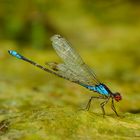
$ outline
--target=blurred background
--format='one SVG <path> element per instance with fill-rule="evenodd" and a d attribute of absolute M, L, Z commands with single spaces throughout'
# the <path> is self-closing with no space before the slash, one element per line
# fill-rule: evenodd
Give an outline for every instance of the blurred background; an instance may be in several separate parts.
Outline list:
<path fill-rule="evenodd" d="M 135 114 L 140 113 L 140 91 L 139 87 L 140 83 L 140 0 L 115 0 L 113 1 L 109 0 L 103 1 L 105 0 L 96 1 L 98 0 L 77 0 L 73 1 L 57 0 L 54 1 L 50 0 L 31 0 L 33 1 L 23 0 L 18 1 L 16 0 L 11 1 L 9 0 L 1 0 L 0 3 L 0 106 L 3 108 L 1 112 L 13 112 L 26 110 L 27 108 L 32 109 L 32 107 L 47 106 L 51 107 L 56 106 L 69 106 L 73 108 L 82 107 L 93 93 L 84 88 L 65 80 L 56 77 L 42 71 L 30 65 L 11 56 L 7 52 L 7 50 L 16 50 L 25 56 L 44 65 L 48 61 L 62 62 L 51 46 L 50 37 L 55 34 L 59 34 L 65 37 L 79 53 L 88 65 L 93 68 L 99 79 L 110 87 L 114 93 L 116 91 L 121 92 L 123 100 L 116 105 L 119 112 L 124 113 L 133 113 Z M 101 112 L 97 101 L 97 107 L 93 107 L 94 112 Z M 109 106 L 106 110 L 112 114 L 113 114 Z"/>

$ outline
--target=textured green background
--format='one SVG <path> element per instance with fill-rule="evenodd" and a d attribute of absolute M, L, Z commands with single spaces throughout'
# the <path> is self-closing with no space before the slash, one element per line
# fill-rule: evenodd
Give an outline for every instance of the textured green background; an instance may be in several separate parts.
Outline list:
<path fill-rule="evenodd" d="M 26 0 L 14 1 L 5 0 L 0 2 L 0 140 L 78 140 L 108 139 L 111 140 L 118 139 L 125 140 L 140 139 L 140 91 L 139 87 L 140 83 L 140 11 L 139 1 L 126 0 L 104 1 L 80 0 L 72 1 L 58 0 L 54 1 L 36 0 L 30 2 Z M 20 60 L 18 60 L 8 54 L 6 50 L 16 50 L 26 56 L 44 65 L 48 61 L 61 61 L 57 56 L 50 43 L 50 37 L 54 34 L 60 34 L 67 38 L 89 66 L 93 67 L 100 80 L 109 86 L 113 92 L 117 91 L 121 93 L 123 100 L 115 104 L 120 117 L 116 117 L 110 106 L 110 102 L 106 107 L 106 112 L 107 116 L 103 119 L 101 110 L 99 106 L 100 101 L 94 101 L 89 112 L 80 110 L 86 106 L 88 100 L 94 93 L 82 87 L 44 72 Z"/>

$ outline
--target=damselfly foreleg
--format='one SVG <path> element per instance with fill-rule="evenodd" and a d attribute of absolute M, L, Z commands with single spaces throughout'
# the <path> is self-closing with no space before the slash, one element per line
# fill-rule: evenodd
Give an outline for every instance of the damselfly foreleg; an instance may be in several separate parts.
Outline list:
<path fill-rule="evenodd" d="M 112 97 L 112 100 L 111 107 L 113 111 L 114 111 L 117 116 L 119 116 L 114 105 L 114 101 Z"/>

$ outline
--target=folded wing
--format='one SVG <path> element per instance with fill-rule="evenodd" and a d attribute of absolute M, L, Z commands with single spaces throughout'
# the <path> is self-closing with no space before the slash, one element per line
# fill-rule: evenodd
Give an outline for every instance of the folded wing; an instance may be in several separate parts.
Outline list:
<path fill-rule="evenodd" d="M 95 74 L 94 73 L 84 62 L 78 53 L 72 48 L 70 44 L 67 40 L 63 38 L 59 35 L 54 35 L 51 39 L 53 47 L 59 56 L 60 56 L 64 63 L 63 64 L 51 63 L 48 64 L 54 71 L 60 75 L 62 75 L 71 81 L 75 82 L 76 81 L 77 81 L 84 84 L 91 85 L 99 84 L 99 82 L 96 78 Z"/>

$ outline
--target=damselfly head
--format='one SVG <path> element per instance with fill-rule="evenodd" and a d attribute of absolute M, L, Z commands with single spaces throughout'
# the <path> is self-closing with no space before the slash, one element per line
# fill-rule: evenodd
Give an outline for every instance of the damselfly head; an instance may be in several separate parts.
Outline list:
<path fill-rule="evenodd" d="M 121 100 L 122 100 L 122 95 L 121 97 L 120 93 L 117 92 L 113 94 L 114 99 L 118 102 Z"/>

